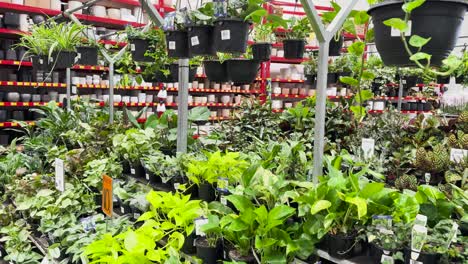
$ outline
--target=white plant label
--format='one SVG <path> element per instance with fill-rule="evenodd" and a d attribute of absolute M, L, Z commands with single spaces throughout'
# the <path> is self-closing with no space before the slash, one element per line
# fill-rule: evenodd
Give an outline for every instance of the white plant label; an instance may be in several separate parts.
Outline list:
<path fill-rule="evenodd" d="M 394 263 L 394 259 L 390 256 L 383 254 L 382 253 L 381 262 L 383 264 L 392 264 Z"/>
<path fill-rule="evenodd" d="M 468 155 L 468 150 L 462 149 L 451 148 L 450 155 L 450 160 L 453 162 L 459 163 L 465 159 Z"/>
<path fill-rule="evenodd" d="M 56 158 L 55 161 L 55 183 L 56 189 L 62 192 L 64 192 L 65 188 L 64 169 L 64 162 L 62 159 Z"/>
<path fill-rule="evenodd" d="M 425 177 L 426 184 L 429 184 L 431 178 L 431 174 L 429 173 L 425 173 L 424 177 Z"/>
<path fill-rule="evenodd" d="M 422 264 L 424 263 L 411 259 L 410 260 L 410 264 Z"/>
<path fill-rule="evenodd" d="M 195 36 L 191 37 L 191 44 L 192 46 L 196 46 L 200 44 L 198 37 L 199 36 Z"/>
<path fill-rule="evenodd" d="M 169 41 L 168 45 L 168 49 L 173 50 L 177 49 L 176 48 L 176 42 L 174 41 Z"/>
<path fill-rule="evenodd" d="M 125 214 L 125 210 L 124 207 L 120 207 L 121 214 Z"/>
<path fill-rule="evenodd" d="M 227 200 L 225 196 L 221 196 L 220 199 L 221 204 L 225 205 L 226 207 L 227 205 Z"/>
<path fill-rule="evenodd" d="M 201 231 L 201 227 L 209 222 L 207 218 L 198 218 L 196 219 L 195 220 L 195 227 L 196 235 L 199 236 L 206 236 L 206 234 L 205 233 Z"/>
<path fill-rule="evenodd" d="M 72 85 L 71 90 L 71 91 L 73 94 L 77 94 L 77 86 L 76 85 Z"/>
<path fill-rule="evenodd" d="M 230 30 L 222 30 L 221 33 L 221 40 L 230 40 L 231 38 L 230 34 Z"/>
<path fill-rule="evenodd" d="M 411 243 L 411 259 L 416 260 L 419 258 L 420 253 L 423 246 L 426 242 L 427 238 L 427 229 L 425 226 L 417 225 L 417 224 L 413 226 L 411 236 L 412 234 Z"/>
<path fill-rule="evenodd" d="M 391 30 L 391 37 L 400 37 L 400 30 L 396 29 L 392 27 Z M 405 36 L 411 36 L 412 21 L 410 19 L 408 22 L 408 28 L 406 32 L 405 31 Z"/>
<path fill-rule="evenodd" d="M 368 159 L 374 156 L 375 142 L 375 140 L 371 138 L 363 138 L 361 147 L 364 153 L 364 158 Z"/>
<path fill-rule="evenodd" d="M 177 190 L 180 188 L 180 183 L 174 183 L 174 189 Z"/>
<path fill-rule="evenodd" d="M 132 50 L 130 51 L 135 51 L 136 50 L 135 45 L 136 44 L 131 44 L 130 49 Z"/>
<path fill-rule="evenodd" d="M 150 178 L 148 173 L 146 173 L 145 176 L 146 180 L 148 180 L 148 182 Z"/>
<path fill-rule="evenodd" d="M 135 168 L 130 168 L 130 171 L 133 176 L 134 174 L 135 176 L 136 172 Z"/>
<path fill-rule="evenodd" d="M 414 224 L 415 225 L 426 226 L 427 222 L 427 216 L 420 214 L 418 214 L 415 219 Z"/>

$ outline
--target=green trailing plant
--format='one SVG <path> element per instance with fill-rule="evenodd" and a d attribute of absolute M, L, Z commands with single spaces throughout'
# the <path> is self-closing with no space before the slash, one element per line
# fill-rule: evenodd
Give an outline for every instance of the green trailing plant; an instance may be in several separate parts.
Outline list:
<path fill-rule="evenodd" d="M 38 263 L 43 257 L 38 253 L 34 251 L 35 248 L 32 243 L 29 239 L 30 234 L 29 227 L 25 221 L 21 220 L 14 223 L 9 224 L 11 225 L 3 226 L 0 230 L 1 236 L 0 241 L 4 246 L 7 256 L 1 258 L 5 259 L 3 260 L 10 261 L 16 263 L 22 263 L 29 264 Z"/>
<path fill-rule="evenodd" d="M 123 134 L 118 134 L 114 136 L 112 140 L 115 151 L 120 157 L 128 161 L 133 164 L 137 164 L 142 156 L 148 153 L 152 149 L 158 146 L 156 139 L 157 138 L 154 129 L 149 129 L 141 130 L 132 128 L 128 130 Z"/>
<path fill-rule="evenodd" d="M 214 20 L 214 13 L 213 2 L 206 2 L 200 7 L 199 8 L 188 11 L 188 17 L 190 21 L 190 25 L 212 25 L 212 24 Z"/>
<path fill-rule="evenodd" d="M 303 39 L 305 40 L 312 30 L 311 26 L 307 17 L 300 18 L 294 17 L 290 18 L 292 19 L 287 20 L 287 25 L 286 38 L 289 39 Z"/>
<path fill-rule="evenodd" d="M 268 13 L 263 7 L 264 1 L 262 0 L 234 0 L 228 2 L 227 9 L 227 13 L 228 17 L 239 18 L 243 20 L 248 20 L 250 19 L 254 21 L 258 21 Z"/>

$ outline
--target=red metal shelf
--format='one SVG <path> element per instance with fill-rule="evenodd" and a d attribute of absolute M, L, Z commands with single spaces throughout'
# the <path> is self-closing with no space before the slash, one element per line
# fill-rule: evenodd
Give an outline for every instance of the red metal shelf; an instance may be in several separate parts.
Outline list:
<path fill-rule="evenodd" d="M 272 109 L 272 112 L 276 113 L 280 113 L 284 112 L 285 109 Z"/>
<path fill-rule="evenodd" d="M 74 65 L 72 68 L 72 69 L 77 70 L 81 70 L 98 71 L 108 71 L 109 69 L 108 67 L 102 66 L 83 65 L 82 65 Z"/>
<path fill-rule="evenodd" d="M 307 58 L 299 59 L 287 59 L 283 57 L 273 57 L 272 55 L 271 60 L 271 62 L 274 63 L 284 63 L 295 64 L 299 64 L 308 60 Z"/>
<path fill-rule="evenodd" d="M 5 65 L 20 66 L 31 67 L 32 65 L 32 63 L 31 62 L 21 61 L 5 60 L 0 60 L 0 65 Z"/>
<path fill-rule="evenodd" d="M 302 83 L 306 82 L 304 80 L 292 79 L 286 79 L 277 78 L 270 80 L 273 82 L 289 83 Z"/>
<path fill-rule="evenodd" d="M 309 96 L 303 95 L 291 95 L 277 94 L 279 95 L 274 94 L 270 97 L 273 99 L 303 99 L 307 98 Z"/>
<path fill-rule="evenodd" d="M 4 28 L 0 28 L 0 37 L 9 38 L 18 38 L 23 34 L 27 34 L 27 32 L 25 32 L 18 30 L 8 29 Z"/>
<path fill-rule="evenodd" d="M 228 103 L 227 104 L 221 103 L 189 103 L 188 106 L 191 107 L 203 106 L 206 107 L 234 107 L 239 106 L 238 104 Z M 157 103 L 128 103 L 121 102 L 117 103 L 114 103 L 114 106 L 118 107 L 122 107 L 125 105 L 128 107 L 144 107 L 146 106 L 151 107 L 156 106 L 159 104 Z M 173 103 L 167 104 L 166 102 L 165 106 L 168 107 L 177 107 L 178 105 L 177 103 Z M 101 107 L 106 105 L 108 104 L 104 102 L 100 102 L 95 104 L 98 106 L 102 106 Z"/>
<path fill-rule="evenodd" d="M 0 102 L 0 107 L 34 107 L 43 106 L 49 104 L 46 102 Z M 58 102 L 58 106 L 62 106 L 62 104 Z"/>
<path fill-rule="evenodd" d="M 29 82 L 22 82 L 4 81 L 0 81 L 0 86 L 18 86 L 37 87 L 50 87 L 65 88 L 66 86 L 66 84 L 62 83 L 47 83 Z"/>
<path fill-rule="evenodd" d="M 302 7 L 302 4 L 296 3 L 287 2 L 283 1 L 271 1 L 270 3 L 274 5 L 284 6 L 295 7 Z M 318 10 L 328 11 L 332 11 L 335 10 L 331 7 L 321 6 L 316 6 L 314 7 Z"/>
<path fill-rule="evenodd" d="M 0 126 L 1 128 L 12 127 L 19 127 L 20 125 L 19 123 L 15 122 L 0 122 Z M 25 122 L 29 125 L 30 125 L 34 126 L 35 125 L 35 121 L 23 121 Z"/>

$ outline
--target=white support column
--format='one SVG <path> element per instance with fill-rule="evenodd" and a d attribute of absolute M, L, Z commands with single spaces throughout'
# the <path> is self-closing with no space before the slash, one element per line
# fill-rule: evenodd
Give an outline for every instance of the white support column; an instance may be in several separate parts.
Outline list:
<path fill-rule="evenodd" d="M 68 68 L 66 68 L 66 91 L 67 109 L 70 110 L 71 110 L 71 70 L 68 66 Z"/>
<path fill-rule="evenodd" d="M 112 124 L 113 124 L 114 120 L 114 85 L 115 87 L 114 80 L 114 62 L 112 59 L 109 63 L 109 76 L 108 74 L 109 80 L 109 123 Z"/>
<path fill-rule="evenodd" d="M 351 0 L 349 4 L 344 8 L 342 8 L 330 25 L 325 28 L 316 10 L 312 0 L 300 0 L 319 41 L 319 53 L 318 64 L 317 83 L 315 115 L 314 153 L 313 182 L 317 183 L 319 175 L 320 177 L 323 173 L 323 160 L 325 140 L 325 130 L 326 102 L 327 98 L 326 94 L 327 84 L 328 65 L 329 53 L 329 47 L 330 41 L 334 35 L 343 24 L 346 18 L 352 10 L 353 7 L 359 0 Z"/>
<path fill-rule="evenodd" d="M 187 153 L 188 119 L 188 84 L 189 78 L 188 73 L 189 63 L 189 59 L 179 59 L 179 89 L 178 96 L 179 100 L 178 105 L 178 117 L 177 140 L 177 153 Z"/>

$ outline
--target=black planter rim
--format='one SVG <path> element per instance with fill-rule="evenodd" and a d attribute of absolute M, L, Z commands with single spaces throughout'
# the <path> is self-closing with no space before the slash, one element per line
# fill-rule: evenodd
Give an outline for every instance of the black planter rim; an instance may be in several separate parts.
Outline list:
<path fill-rule="evenodd" d="M 256 42 L 250 46 L 261 46 L 268 45 L 272 45 L 272 43 L 268 42 Z"/>
<path fill-rule="evenodd" d="M 306 40 L 304 39 L 285 39 L 284 38 L 283 43 L 286 42 L 302 42 L 306 43 Z"/>
<path fill-rule="evenodd" d="M 387 0 L 383 2 L 373 5 L 368 9 L 367 13 L 370 15 L 374 10 L 384 6 L 395 5 L 400 5 L 404 3 L 404 1 L 402 0 Z M 456 3 L 463 4 L 467 6 L 468 6 L 468 2 L 467 2 L 463 0 L 426 0 L 426 2 L 437 2 L 442 3 L 440 2 L 451 3 Z"/>
<path fill-rule="evenodd" d="M 189 25 L 188 27 L 187 25 L 186 31 L 191 31 L 192 28 L 214 28 L 214 26 L 212 25 Z"/>
<path fill-rule="evenodd" d="M 214 22 L 214 24 L 217 24 L 219 22 L 225 22 L 229 21 L 236 22 L 244 22 L 249 24 L 250 26 L 252 23 L 252 22 L 248 20 L 247 21 L 243 19 L 235 17 L 223 17 L 216 19 Z"/>

